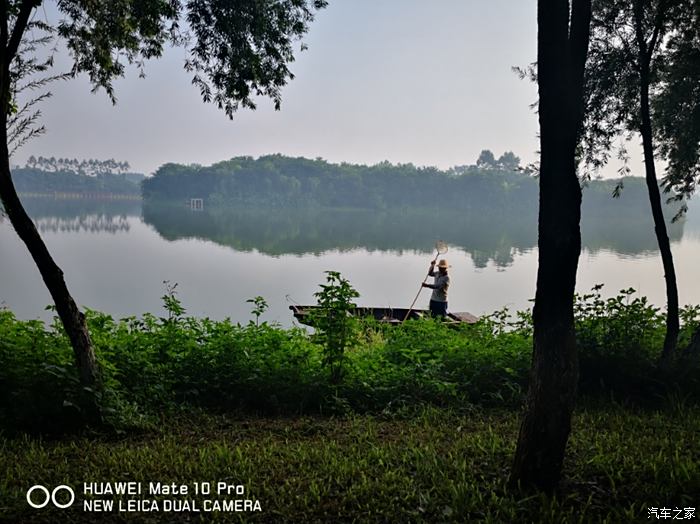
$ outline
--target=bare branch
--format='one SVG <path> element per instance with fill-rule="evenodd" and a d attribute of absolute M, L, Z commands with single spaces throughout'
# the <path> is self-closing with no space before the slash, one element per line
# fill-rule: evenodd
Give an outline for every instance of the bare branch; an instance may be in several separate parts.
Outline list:
<path fill-rule="evenodd" d="M 8 11 L 7 0 L 0 0 L 0 43 L 4 49 L 7 41 L 8 35 L 8 26 L 7 28 L 8 20 Z"/>

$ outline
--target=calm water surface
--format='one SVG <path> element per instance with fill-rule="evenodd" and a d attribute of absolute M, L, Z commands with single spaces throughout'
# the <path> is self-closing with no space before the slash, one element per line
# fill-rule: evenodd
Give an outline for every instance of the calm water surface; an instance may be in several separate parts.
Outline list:
<path fill-rule="evenodd" d="M 291 326 L 293 320 L 288 308 L 291 303 L 311 304 L 327 269 L 341 272 L 360 291 L 359 305 L 397 307 L 407 307 L 415 296 L 432 256 L 430 249 L 438 237 L 448 241 L 451 268 L 450 310 L 486 314 L 505 306 L 515 309 L 528 308 L 534 295 L 537 261 L 535 220 L 479 220 L 474 217 L 344 211 L 265 211 L 193 213 L 185 209 L 141 208 L 140 203 L 59 202 L 46 200 L 26 204 L 57 262 L 64 269 L 69 288 L 79 304 L 121 317 L 149 312 L 162 315 L 163 280 L 178 284 L 177 291 L 189 314 L 245 322 L 251 319 L 249 299 L 261 294 L 271 306 L 263 319 Z M 585 222 L 577 288 L 583 293 L 599 282 L 605 284 L 604 295 L 632 286 L 660 307 L 665 303 L 663 273 L 650 224 L 601 221 Z M 51 300 L 29 256 L 6 219 L 0 223 L 0 302 L 24 319 L 49 319 L 52 314 L 43 309 Z M 671 228 L 671 235 L 678 276 L 681 303 L 700 303 L 700 280 L 697 269 L 700 258 L 700 220 L 691 211 L 686 221 Z M 426 307 L 430 292 L 425 289 L 416 307 Z"/>

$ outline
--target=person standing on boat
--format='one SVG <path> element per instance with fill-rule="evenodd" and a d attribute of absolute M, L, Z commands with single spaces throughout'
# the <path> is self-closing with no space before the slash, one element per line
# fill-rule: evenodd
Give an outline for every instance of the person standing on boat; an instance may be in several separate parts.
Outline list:
<path fill-rule="evenodd" d="M 423 287 L 431 288 L 433 291 L 430 302 L 430 311 L 433 316 L 444 317 L 447 315 L 447 294 L 450 283 L 450 278 L 448 274 L 448 264 L 446 259 L 441 259 L 437 265 L 439 271 L 435 272 L 435 261 L 431 262 L 428 275 L 434 277 L 434 284 L 422 283 Z"/>

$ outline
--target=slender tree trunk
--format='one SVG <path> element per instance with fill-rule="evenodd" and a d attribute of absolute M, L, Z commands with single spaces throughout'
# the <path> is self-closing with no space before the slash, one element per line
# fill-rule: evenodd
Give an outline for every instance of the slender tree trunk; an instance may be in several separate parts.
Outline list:
<path fill-rule="evenodd" d="M 645 176 L 655 229 L 656 236 L 661 256 L 666 286 L 667 304 L 666 331 L 660 363 L 662 369 L 669 367 L 675 354 L 679 332 L 679 304 L 677 282 L 671 248 L 666 226 L 655 166 L 652 128 L 649 99 L 650 65 L 652 49 L 647 48 L 642 31 L 642 9 L 639 1 L 635 0 L 635 20 L 638 48 L 640 103 L 640 131 L 642 138 L 645 168 Z"/>
<path fill-rule="evenodd" d="M 661 256 L 666 287 L 667 303 L 666 331 L 660 363 L 663 368 L 667 368 L 672 361 L 676 349 L 679 332 L 679 304 L 676 273 L 671 248 L 664 216 L 654 161 L 651 123 L 649 113 L 649 84 L 642 81 L 641 112 L 642 122 L 641 127 L 645 164 L 646 180 L 655 228 L 655 232 Z"/>
<path fill-rule="evenodd" d="M 100 375 L 84 316 L 75 303 L 68 290 L 63 277 L 63 272 L 54 261 L 32 221 L 23 207 L 15 189 L 11 176 L 7 138 L 7 122 L 6 103 L 1 103 L 0 109 L 0 199 L 7 215 L 16 232 L 27 247 L 51 295 L 62 323 L 73 347 L 81 384 L 93 391 L 100 387 Z M 3 62 L 0 68 L 0 100 L 5 101 L 9 100 L 9 63 Z M 90 410 L 94 409 L 94 405 L 89 405 Z"/>
<path fill-rule="evenodd" d="M 588 48 L 591 6 L 589 0 L 575 1 L 570 13 L 568 0 L 538 0 L 538 71 L 541 156 L 538 237 L 539 260 L 535 304 L 533 313 L 534 333 L 533 357 L 526 411 L 522 421 L 510 481 L 511 485 L 551 490 L 558 484 L 570 429 L 578 379 L 578 360 L 574 330 L 573 303 L 577 268 L 581 245 L 580 222 L 581 190 L 576 171 L 576 149 L 582 117 L 583 70 Z"/>
<path fill-rule="evenodd" d="M 63 273 L 52 258 L 32 221 L 26 213 L 17 195 L 10 176 L 9 163 L 7 157 L 7 146 L 5 141 L 0 146 L 0 197 L 8 217 L 19 236 L 27 247 L 39 270 L 56 306 L 56 310 L 70 339 L 74 352 L 81 385 L 95 389 L 99 384 L 99 373 L 91 341 L 83 313 L 78 308 L 68 290 L 63 277 Z"/>

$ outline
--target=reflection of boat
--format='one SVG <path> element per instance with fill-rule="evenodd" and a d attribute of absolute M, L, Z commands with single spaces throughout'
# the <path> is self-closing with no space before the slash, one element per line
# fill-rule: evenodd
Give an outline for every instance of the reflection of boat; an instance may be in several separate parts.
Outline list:
<path fill-rule="evenodd" d="M 355 317 L 371 317 L 380 322 L 390 324 L 398 324 L 404 321 L 408 312 L 407 308 L 358 307 L 357 307 L 351 310 L 350 314 Z M 293 312 L 294 317 L 301 323 L 312 326 L 313 325 L 312 312 L 318 310 L 320 306 L 289 305 L 289 309 Z M 451 324 L 472 324 L 478 321 L 479 318 L 467 312 L 459 312 L 455 313 L 448 313 L 445 322 Z M 429 311 L 424 309 L 412 309 L 408 318 L 411 319 L 417 319 L 429 316 Z"/>

